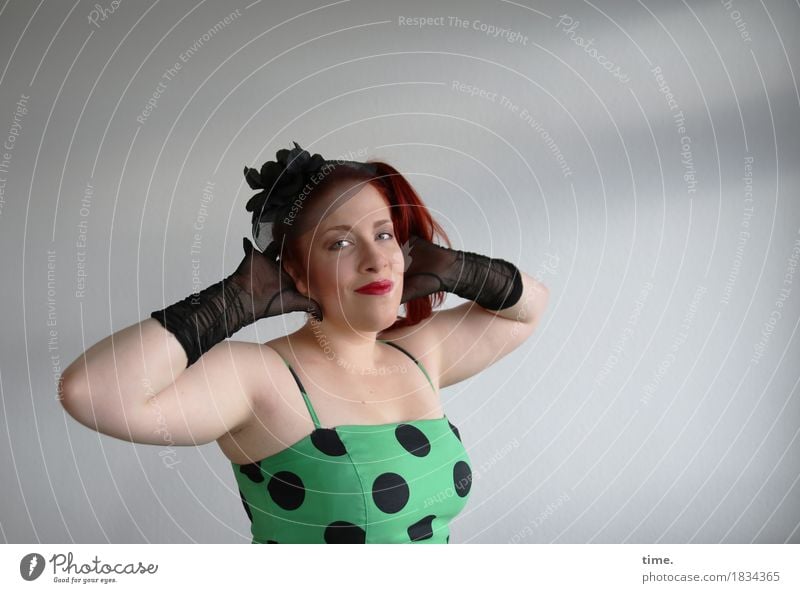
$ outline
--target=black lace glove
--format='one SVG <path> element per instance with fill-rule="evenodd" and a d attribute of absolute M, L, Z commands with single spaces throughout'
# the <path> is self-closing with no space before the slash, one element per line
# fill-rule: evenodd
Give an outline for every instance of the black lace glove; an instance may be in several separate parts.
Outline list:
<path fill-rule="evenodd" d="M 179 340 L 187 355 L 187 368 L 216 344 L 259 319 L 296 311 L 310 311 L 318 320 L 322 321 L 322 310 L 317 302 L 299 293 L 291 277 L 284 271 L 276 260 L 278 245 L 273 241 L 263 253 L 255 249 L 250 241 L 245 237 L 243 243 L 245 255 L 235 272 L 225 279 L 162 310 L 152 312 L 150 316 L 157 320 Z"/>
<path fill-rule="evenodd" d="M 411 235 L 403 250 L 405 264 L 404 285 L 401 303 L 441 291 L 450 292 L 468 300 L 472 300 L 487 309 L 496 311 L 510 307 L 517 303 L 522 294 L 523 284 L 518 268 L 507 260 L 495 259 L 475 253 L 449 249 L 432 243 L 416 235 Z"/>

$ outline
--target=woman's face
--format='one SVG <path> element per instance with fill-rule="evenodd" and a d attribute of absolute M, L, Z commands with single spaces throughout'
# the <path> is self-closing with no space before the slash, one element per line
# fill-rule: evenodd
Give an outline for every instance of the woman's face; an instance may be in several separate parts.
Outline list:
<path fill-rule="evenodd" d="M 380 332 L 396 322 L 403 287 L 404 258 L 395 234 L 388 204 L 382 194 L 368 182 L 360 190 L 301 237 L 302 252 L 308 256 L 305 262 L 306 274 L 296 274 L 289 270 L 299 291 L 317 301 L 323 309 L 323 320 L 359 331 Z M 355 290 L 373 281 L 389 280 L 394 283 L 389 291 L 380 295 L 360 293 Z"/>

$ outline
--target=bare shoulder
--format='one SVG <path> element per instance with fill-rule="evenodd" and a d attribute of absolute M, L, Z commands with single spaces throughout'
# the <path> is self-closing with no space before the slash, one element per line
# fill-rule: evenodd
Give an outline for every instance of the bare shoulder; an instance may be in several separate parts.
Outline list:
<path fill-rule="evenodd" d="M 380 332 L 377 339 L 389 341 L 405 349 L 424 365 L 427 371 L 438 378 L 439 372 L 439 357 L 438 352 L 439 344 L 433 327 L 430 323 L 434 316 L 421 321 L 416 325 L 397 328 Z"/>
<path fill-rule="evenodd" d="M 233 369 L 235 375 L 231 380 L 240 381 L 250 394 L 254 404 L 268 404 L 275 399 L 276 390 L 274 381 L 270 381 L 269 377 L 274 377 L 281 371 L 283 363 L 279 353 L 268 343 L 262 344 L 251 342 L 227 340 Z"/>

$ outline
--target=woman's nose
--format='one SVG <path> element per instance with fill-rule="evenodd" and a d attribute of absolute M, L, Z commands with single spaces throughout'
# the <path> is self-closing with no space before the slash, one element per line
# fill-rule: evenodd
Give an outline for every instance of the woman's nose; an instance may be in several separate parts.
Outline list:
<path fill-rule="evenodd" d="M 368 244 L 364 247 L 364 251 L 362 254 L 362 267 L 366 270 L 379 271 L 389 266 L 390 260 L 387 253 L 377 244 Z"/>

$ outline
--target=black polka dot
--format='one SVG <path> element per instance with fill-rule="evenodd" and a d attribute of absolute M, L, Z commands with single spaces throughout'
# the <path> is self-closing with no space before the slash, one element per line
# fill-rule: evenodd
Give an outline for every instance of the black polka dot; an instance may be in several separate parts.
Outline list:
<path fill-rule="evenodd" d="M 377 507 L 382 511 L 386 513 L 395 513 L 402 509 L 407 503 L 409 499 L 409 489 L 407 483 L 400 475 L 391 472 L 387 472 L 378 476 L 375 480 L 372 487 L 372 493 L 373 499 Z"/>
<path fill-rule="evenodd" d="M 338 434 L 335 429 L 322 428 L 318 428 L 311 433 L 311 442 L 317 449 L 326 455 L 331 456 L 340 456 L 346 454 L 346 449 Z"/>
<path fill-rule="evenodd" d="M 461 441 L 459 430 L 448 420 L 448 423 L 451 429 L 457 438 Z"/>
<path fill-rule="evenodd" d="M 240 472 L 247 476 L 251 481 L 256 483 L 260 483 L 264 481 L 264 477 L 261 471 L 260 464 L 257 462 L 244 465 L 240 465 Z"/>
<path fill-rule="evenodd" d="M 274 540 L 267 540 L 266 544 L 277 544 L 280 543 Z"/>
<path fill-rule="evenodd" d="M 298 508 L 302 504 L 305 497 L 305 490 L 303 482 L 297 474 L 289 471 L 280 471 L 273 475 L 269 482 L 267 488 L 272 499 L 277 505 L 286 510 L 293 510 Z"/>
<path fill-rule="evenodd" d="M 240 489 L 239 491 L 240 497 L 245 510 L 248 517 L 252 524 L 253 518 L 253 517 L 247 501 L 244 495 Z"/>
<path fill-rule="evenodd" d="M 407 424 L 399 424 L 395 430 L 395 436 L 398 442 L 410 453 L 418 457 L 423 457 L 429 454 L 431 447 L 430 442 L 423 432 L 417 427 Z"/>
<path fill-rule="evenodd" d="M 428 515 L 410 526 L 407 530 L 410 541 L 416 541 L 423 540 L 432 538 L 433 534 L 432 525 L 432 520 L 437 516 L 433 515 Z"/>
<path fill-rule="evenodd" d="M 453 468 L 453 477 L 456 493 L 463 498 L 469 493 L 471 487 L 472 477 L 471 467 L 463 460 L 456 463 Z"/>
<path fill-rule="evenodd" d="M 366 537 L 365 530 L 358 526 L 348 522 L 342 521 L 336 521 L 327 526 L 324 533 L 324 539 L 327 544 L 364 544 Z"/>

